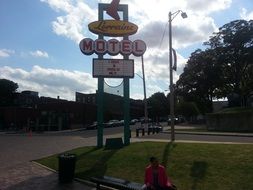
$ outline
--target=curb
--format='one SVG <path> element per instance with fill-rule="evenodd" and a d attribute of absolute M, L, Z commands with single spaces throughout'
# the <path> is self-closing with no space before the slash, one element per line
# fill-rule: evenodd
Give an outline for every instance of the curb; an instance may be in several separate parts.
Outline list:
<path fill-rule="evenodd" d="M 227 136 L 242 137 L 253 137 L 253 134 L 249 134 L 235 133 L 223 133 L 207 132 L 188 132 L 184 131 L 178 132 L 176 130 L 175 134 L 184 134 L 188 135 L 186 134 L 191 135 L 202 135 L 217 136 Z M 160 133 L 166 133 L 170 134 L 170 131 L 164 131 L 162 132 Z"/>
<path fill-rule="evenodd" d="M 31 162 L 36 165 L 48 170 L 54 173 L 59 173 L 57 171 L 53 169 L 39 163 L 33 160 Z"/>
<path fill-rule="evenodd" d="M 253 143 L 249 142 L 230 142 L 214 141 L 204 141 L 188 140 L 176 140 L 173 142 L 178 143 L 192 143 L 209 144 L 253 144 Z M 159 139 L 149 138 L 145 138 L 141 139 L 135 138 L 135 140 L 131 142 L 133 143 L 142 142 L 163 142 L 168 143 L 166 142 L 171 142 L 170 139 Z"/>
<path fill-rule="evenodd" d="M 91 182 L 87 180 L 85 180 L 78 178 L 74 178 L 75 181 L 82 183 L 85 185 L 92 187 L 96 187 L 96 184 Z M 55 170 L 44 165 L 37 162 L 33 160 L 31 162 L 34 164 L 39 166 L 56 174 L 58 174 L 58 171 Z"/>

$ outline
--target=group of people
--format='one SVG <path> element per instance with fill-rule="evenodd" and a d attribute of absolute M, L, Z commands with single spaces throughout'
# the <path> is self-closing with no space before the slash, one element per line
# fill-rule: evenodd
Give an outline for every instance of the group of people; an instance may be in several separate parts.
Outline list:
<path fill-rule="evenodd" d="M 159 163 L 157 158 L 155 157 L 151 157 L 150 160 L 150 164 L 146 167 L 145 174 L 145 184 L 144 184 L 142 189 L 145 190 L 175 190 L 177 189 L 168 176 L 167 176 L 165 168 L 160 164 Z"/>

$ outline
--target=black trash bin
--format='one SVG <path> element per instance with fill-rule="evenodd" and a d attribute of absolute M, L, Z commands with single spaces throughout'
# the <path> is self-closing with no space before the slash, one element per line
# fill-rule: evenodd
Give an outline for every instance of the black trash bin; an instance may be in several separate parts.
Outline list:
<path fill-rule="evenodd" d="M 58 165 L 59 171 L 58 169 L 59 181 L 61 183 L 67 183 L 72 182 L 72 181 L 74 178 L 75 167 L 76 159 L 76 155 L 74 154 L 60 154 L 58 158 Z"/>

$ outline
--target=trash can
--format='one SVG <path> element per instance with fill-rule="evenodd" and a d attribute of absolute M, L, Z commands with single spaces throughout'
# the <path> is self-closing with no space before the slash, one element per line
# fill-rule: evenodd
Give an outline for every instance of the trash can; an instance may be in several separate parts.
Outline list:
<path fill-rule="evenodd" d="M 58 158 L 58 168 L 59 182 L 62 183 L 67 183 L 72 182 L 72 181 L 74 178 L 75 167 L 76 159 L 76 155 L 74 154 L 60 154 Z"/>

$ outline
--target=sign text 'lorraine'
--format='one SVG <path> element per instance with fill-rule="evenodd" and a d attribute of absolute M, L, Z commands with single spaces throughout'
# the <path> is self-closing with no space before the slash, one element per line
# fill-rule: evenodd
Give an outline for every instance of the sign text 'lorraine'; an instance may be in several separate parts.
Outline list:
<path fill-rule="evenodd" d="M 90 31 L 96 34 L 100 34 L 105 36 L 118 37 L 123 36 L 132 35 L 136 33 L 138 29 L 138 26 L 130 22 L 118 20 L 102 20 L 100 21 L 96 21 L 89 24 L 88 27 Z"/>
<path fill-rule="evenodd" d="M 79 46 L 82 53 L 86 55 L 90 55 L 94 53 L 99 54 L 105 54 L 107 53 L 111 55 L 116 55 L 120 53 L 123 55 L 128 55 L 132 54 L 136 56 L 141 56 L 145 53 L 146 49 L 146 45 L 144 41 L 140 40 L 131 41 L 129 40 L 125 40 L 119 41 L 115 39 L 111 39 L 107 41 L 102 39 L 98 39 L 94 41 L 89 38 L 85 38 L 80 42 Z"/>

